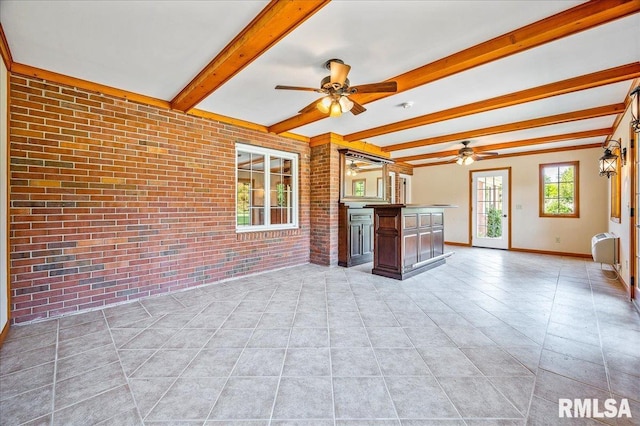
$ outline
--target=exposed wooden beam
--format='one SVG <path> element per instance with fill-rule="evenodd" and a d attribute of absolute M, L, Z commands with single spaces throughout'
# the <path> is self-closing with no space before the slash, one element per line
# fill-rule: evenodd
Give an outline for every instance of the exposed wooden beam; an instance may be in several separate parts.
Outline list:
<path fill-rule="evenodd" d="M 612 133 L 613 127 L 593 130 L 556 135 L 502 143 L 473 147 L 474 151 L 478 153 L 489 151 L 494 151 L 502 149 L 509 149 L 570 140 L 606 136 Z M 395 158 L 395 161 L 405 162 L 422 160 L 434 158 L 438 158 L 457 155 L 459 150 L 449 150 L 438 152 Z"/>
<path fill-rule="evenodd" d="M 348 141 L 364 140 L 368 138 L 444 121 L 470 115 L 516 105 L 601 86 L 633 79 L 640 76 L 640 61 L 629 64 L 589 74 L 520 91 L 432 113 L 350 134 L 343 136 Z"/>
<path fill-rule="evenodd" d="M 633 90 L 640 85 L 640 78 L 635 78 L 632 82 L 625 98 L 625 102 L 626 108 L 630 107 L 631 100 L 630 95 Z M 614 133 L 622 121 L 624 117 L 624 112 L 617 115 L 616 119 L 613 125 L 612 132 L 608 135 L 608 139 L 612 139 Z"/>
<path fill-rule="evenodd" d="M 499 159 L 511 157 L 523 156 L 540 154 L 560 152 L 567 151 L 587 149 L 596 148 L 601 148 L 601 144 L 597 143 L 592 143 L 594 144 L 578 145 L 569 147 L 555 148 L 546 149 L 540 150 L 533 150 L 524 152 L 505 154 L 498 157 L 494 157 L 491 159 Z M 421 167 L 438 166 L 436 165 L 453 164 L 449 161 L 441 161 L 443 162 L 438 162 L 421 164 L 413 165 L 414 168 Z"/>
<path fill-rule="evenodd" d="M 182 111 L 188 111 L 265 52 L 328 3 L 330 0 L 273 0 L 199 73 L 171 102 L 171 108 Z"/>
<path fill-rule="evenodd" d="M 355 142 L 351 143 L 344 141 L 341 135 L 331 132 L 315 136 L 308 141 L 311 148 L 326 144 L 332 144 L 345 147 L 367 153 L 386 158 L 390 158 L 391 157 L 390 153 L 382 151 L 382 149 L 376 145 L 371 144 L 364 142 Z"/>
<path fill-rule="evenodd" d="M 390 152 L 453 141 L 461 140 L 501 133 L 522 130 L 550 125 L 563 123 L 618 114 L 624 111 L 625 107 L 624 103 L 604 106 L 544 117 L 478 129 L 407 142 L 381 147 L 385 151 Z"/>
<path fill-rule="evenodd" d="M 1 56 L 6 68 L 10 71 L 13 63 L 12 57 L 6 37 L 1 22 L 0 25 L 0 56 Z"/>
<path fill-rule="evenodd" d="M 612 21 L 640 11 L 640 0 L 592 0 L 562 12 L 451 55 L 389 79 L 398 82 L 397 94 L 470 69 L 529 49 Z M 328 117 L 316 110 L 310 113 L 297 115 L 270 126 L 269 131 L 275 133 L 281 133 Z M 393 95 L 393 93 L 353 94 L 353 99 L 362 105 Z"/>

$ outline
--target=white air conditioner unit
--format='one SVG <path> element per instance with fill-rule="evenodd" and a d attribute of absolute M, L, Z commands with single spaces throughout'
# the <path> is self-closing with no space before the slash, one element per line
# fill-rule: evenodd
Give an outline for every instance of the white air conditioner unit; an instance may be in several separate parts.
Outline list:
<path fill-rule="evenodd" d="M 614 265 L 619 263 L 619 253 L 618 249 L 619 243 L 619 238 L 612 233 L 601 233 L 592 237 L 592 255 L 595 262 Z"/>

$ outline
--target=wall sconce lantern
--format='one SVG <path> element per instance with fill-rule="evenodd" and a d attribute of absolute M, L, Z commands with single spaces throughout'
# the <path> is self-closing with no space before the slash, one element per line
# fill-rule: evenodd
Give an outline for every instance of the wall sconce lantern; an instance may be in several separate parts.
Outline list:
<path fill-rule="evenodd" d="M 631 125 L 635 130 L 636 132 L 640 131 L 640 119 L 639 115 L 640 111 L 640 86 L 637 86 L 630 94 L 630 99 L 631 97 L 630 103 L 632 119 L 631 120 Z"/>
<path fill-rule="evenodd" d="M 604 155 L 599 159 L 599 175 L 609 177 L 617 173 L 617 163 L 618 155 L 613 154 L 612 150 L 617 148 L 620 153 L 621 164 L 622 166 L 626 165 L 626 157 L 627 149 L 621 147 L 621 142 L 616 140 L 607 140 L 602 144 L 602 148 L 605 149 Z"/>

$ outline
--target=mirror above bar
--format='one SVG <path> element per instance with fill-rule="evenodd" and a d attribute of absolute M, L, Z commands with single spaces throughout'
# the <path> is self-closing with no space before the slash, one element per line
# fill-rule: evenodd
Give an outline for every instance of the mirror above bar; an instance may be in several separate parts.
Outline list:
<path fill-rule="evenodd" d="M 388 172 L 387 165 L 393 162 L 388 159 L 347 149 L 339 150 L 340 156 L 340 202 L 345 203 L 352 202 L 385 203 L 389 202 L 389 198 L 387 192 Z"/>

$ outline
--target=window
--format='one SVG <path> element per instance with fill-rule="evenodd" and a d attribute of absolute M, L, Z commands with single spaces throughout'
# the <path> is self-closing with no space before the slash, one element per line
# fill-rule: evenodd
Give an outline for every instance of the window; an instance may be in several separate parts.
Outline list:
<path fill-rule="evenodd" d="M 579 180 L 579 162 L 567 162 L 563 163 L 540 164 L 540 217 L 579 217 L 579 190 L 578 186 Z"/>
<path fill-rule="evenodd" d="M 237 190 L 236 197 L 236 229 L 241 232 L 268 229 L 289 229 L 298 227 L 298 187 L 297 183 L 298 169 L 298 155 L 264 148 L 241 144 L 236 144 L 236 151 Z"/>
<path fill-rule="evenodd" d="M 360 197 L 365 197 L 366 193 L 366 181 L 367 180 L 363 179 L 352 180 L 353 189 L 352 194 L 353 192 L 353 196 Z"/>

